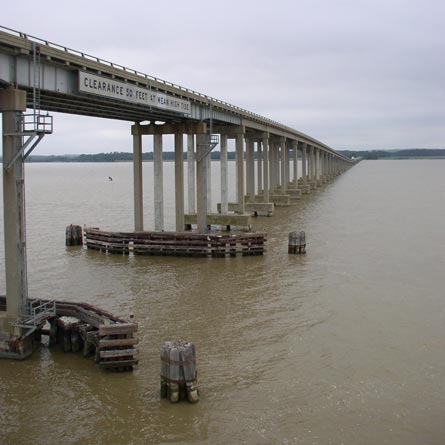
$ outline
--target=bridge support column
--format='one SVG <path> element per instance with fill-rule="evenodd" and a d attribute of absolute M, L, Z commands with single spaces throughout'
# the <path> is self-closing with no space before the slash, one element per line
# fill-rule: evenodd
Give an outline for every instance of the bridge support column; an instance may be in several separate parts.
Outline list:
<path fill-rule="evenodd" d="M 209 138 L 207 134 L 197 134 L 197 181 L 196 185 L 197 193 L 197 224 L 198 232 L 203 233 L 208 233 L 207 203 L 207 163 L 204 155 L 209 145 Z"/>
<path fill-rule="evenodd" d="M 275 143 L 274 146 L 274 193 L 276 193 L 279 188 L 280 184 L 280 147 L 278 143 Z"/>
<path fill-rule="evenodd" d="M 307 148 L 308 148 L 307 159 L 307 181 L 309 185 L 310 183 L 311 189 L 314 188 L 315 188 L 312 182 L 314 178 L 312 175 L 312 169 L 314 165 L 312 161 L 312 151 L 313 147 L 310 145 L 308 145 Z"/>
<path fill-rule="evenodd" d="M 326 168 L 329 181 L 330 180 L 332 179 L 332 166 L 331 164 L 332 156 L 329 152 L 327 158 L 326 162 L 327 166 Z"/>
<path fill-rule="evenodd" d="M 207 198 L 207 212 L 211 214 L 212 208 L 212 180 L 211 159 L 211 152 L 205 157 L 206 163 L 206 176 Z M 210 144 L 210 139 L 209 142 Z"/>
<path fill-rule="evenodd" d="M 246 139 L 246 172 L 247 194 L 249 198 L 249 202 L 254 203 L 255 201 L 255 179 L 254 156 L 254 141 L 251 139 Z"/>
<path fill-rule="evenodd" d="M 155 231 L 162 232 L 164 229 L 164 208 L 163 185 L 163 138 L 162 134 L 155 134 L 153 137 L 153 146 L 154 154 L 153 152 L 154 188 L 154 205 L 155 227 Z"/>
<path fill-rule="evenodd" d="M 244 203 L 244 137 L 242 133 L 236 134 L 236 159 L 237 181 L 238 188 L 237 193 L 238 213 L 243 214 L 245 210 Z"/>
<path fill-rule="evenodd" d="M 262 162 L 263 164 L 262 153 L 262 144 L 260 140 L 258 140 L 257 143 L 257 191 L 259 195 L 262 192 L 263 188 L 263 167 Z"/>
<path fill-rule="evenodd" d="M 293 156 L 294 156 L 293 161 L 293 181 L 294 189 L 298 191 L 298 144 L 297 140 L 292 142 Z"/>
<path fill-rule="evenodd" d="M 276 144 L 272 139 L 270 142 L 270 153 L 271 175 L 271 179 L 270 190 L 272 194 L 275 194 L 279 179 L 278 176 L 278 152 Z"/>
<path fill-rule="evenodd" d="M 270 167 L 269 160 L 269 134 L 264 132 L 262 136 L 263 160 L 263 199 L 265 203 L 269 202 L 270 198 L 269 191 L 269 165 Z"/>
<path fill-rule="evenodd" d="M 275 174 L 274 153 L 274 144 L 273 139 L 269 139 L 269 193 L 272 194 L 274 193 L 275 181 Z"/>
<path fill-rule="evenodd" d="M 286 174 L 286 164 L 287 160 L 286 143 L 286 138 L 282 137 L 280 140 L 281 162 L 280 168 L 281 170 L 281 180 L 280 189 L 282 195 L 286 194 L 287 185 Z"/>
<path fill-rule="evenodd" d="M 2 114 L 3 142 L 3 191 L 5 264 L 6 282 L 6 312 L 0 312 L 0 357 L 7 357 L 21 359 L 25 358 L 32 353 L 32 344 L 25 339 L 18 340 L 24 332 L 21 328 L 14 326 L 19 320 L 21 314 L 27 303 L 28 295 L 26 254 L 25 197 L 23 154 L 6 171 L 6 167 L 12 161 L 22 147 L 21 122 L 22 112 L 26 110 L 26 92 L 15 89 L 0 90 L 0 110 Z"/>
<path fill-rule="evenodd" d="M 320 182 L 320 151 L 318 148 L 314 148 L 315 161 L 314 164 L 314 170 L 315 178 L 314 178 L 317 185 L 318 186 Z"/>
<path fill-rule="evenodd" d="M 309 159 L 309 169 L 308 167 L 309 173 L 309 182 L 311 186 L 311 189 L 316 189 L 317 185 L 315 175 L 315 148 L 314 146 L 310 146 Z"/>
<path fill-rule="evenodd" d="M 187 155 L 188 177 L 188 213 L 192 214 L 196 212 L 195 201 L 195 170 L 194 147 L 194 134 L 187 134 Z"/>
<path fill-rule="evenodd" d="M 286 189 L 288 188 L 290 181 L 290 141 L 285 143 L 285 155 L 286 153 L 285 162 L 285 177 Z"/>
<path fill-rule="evenodd" d="M 278 193 L 276 192 L 279 191 L 281 183 L 280 172 L 281 171 L 280 166 L 280 157 L 281 155 L 279 142 L 274 145 L 274 154 L 275 174 L 275 182 L 274 193 Z"/>
<path fill-rule="evenodd" d="M 176 221 L 176 232 L 184 232 L 184 157 L 183 136 L 183 132 L 180 133 L 175 133 L 174 139 L 175 141 L 175 199 Z"/>
<path fill-rule="evenodd" d="M 312 160 L 313 147 L 309 145 L 308 146 L 308 157 L 307 155 L 308 169 L 307 174 L 308 178 L 308 182 L 311 186 L 311 191 L 314 187 L 315 188 L 312 182 L 313 180 L 313 158 Z"/>
<path fill-rule="evenodd" d="M 324 150 L 322 153 L 321 164 L 321 169 L 323 182 L 326 183 L 328 179 L 327 176 L 327 154 Z"/>
<path fill-rule="evenodd" d="M 250 149 L 249 145 L 250 145 L 248 136 L 246 134 L 244 140 L 246 149 L 245 150 L 245 198 L 245 202 L 250 202 L 249 187 L 250 171 L 251 167 L 250 158 Z"/>
<path fill-rule="evenodd" d="M 221 214 L 228 214 L 228 170 L 227 147 L 227 139 L 228 141 L 227 135 L 221 133 L 220 146 L 220 157 L 221 179 Z"/>
<path fill-rule="evenodd" d="M 310 192 L 310 186 L 308 183 L 308 170 L 307 149 L 307 144 L 305 143 L 298 143 L 301 144 L 302 152 L 302 193 L 306 194 Z"/>
<path fill-rule="evenodd" d="M 133 141 L 133 169 L 134 191 L 134 231 L 143 231 L 143 186 L 142 163 L 142 135 L 139 123 L 137 123 L 132 127 Z"/>

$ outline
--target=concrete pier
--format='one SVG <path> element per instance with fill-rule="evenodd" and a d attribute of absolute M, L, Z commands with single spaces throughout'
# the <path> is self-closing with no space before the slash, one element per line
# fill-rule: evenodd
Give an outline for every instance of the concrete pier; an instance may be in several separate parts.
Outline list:
<path fill-rule="evenodd" d="M 205 134 L 197 134 L 197 169 L 196 167 L 197 174 L 196 182 L 197 196 L 197 228 L 199 233 L 208 233 L 207 205 L 207 180 L 206 176 L 207 170 L 207 164 L 204 158 L 205 151 L 208 144 L 208 136 Z"/>
<path fill-rule="evenodd" d="M 254 143 L 253 139 L 246 139 L 246 175 L 248 202 L 254 202 L 255 192 L 255 179 L 254 158 Z"/>
<path fill-rule="evenodd" d="M 143 231 L 143 187 L 142 164 L 142 135 L 140 126 L 137 122 L 132 128 L 133 140 L 133 169 L 134 191 L 134 223 L 135 231 Z"/>
<path fill-rule="evenodd" d="M 22 146 L 22 129 L 21 122 L 22 114 L 26 109 L 26 91 L 12 89 L 0 90 L 0 111 L 2 115 L 3 137 L 3 199 L 6 290 L 6 312 L 0 312 L 0 357 L 8 357 L 22 359 L 32 354 L 32 346 L 29 338 L 23 338 L 24 330 L 18 326 L 21 317 L 25 312 L 28 303 L 27 284 L 26 249 L 25 218 L 25 200 L 23 155 L 16 156 L 20 153 Z"/>
<path fill-rule="evenodd" d="M 262 145 L 262 141 L 258 139 L 257 144 L 257 187 L 258 195 L 263 189 L 263 164 Z"/>
<path fill-rule="evenodd" d="M 269 162 L 268 161 L 269 171 L 269 192 L 272 193 L 274 189 L 275 185 L 274 174 L 275 174 L 274 155 L 274 143 L 272 138 L 270 138 L 268 144 L 269 142 L 269 151 L 268 149 L 269 154 L 268 158 Z"/>
<path fill-rule="evenodd" d="M 206 191 L 207 197 L 207 212 L 210 213 L 212 212 L 212 180 L 211 159 L 211 153 L 208 153 L 205 158 L 206 164 L 206 183 L 207 193 Z M 206 151 L 208 150 L 210 142 L 208 139 Z"/>
<path fill-rule="evenodd" d="M 137 124 L 133 125 L 132 129 L 135 151 L 142 145 L 142 135 L 153 135 L 154 139 L 154 183 L 155 217 L 155 231 L 164 231 L 163 169 L 163 157 L 162 159 L 163 148 L 162 139 L 163 135 L 174 135 L 175 147 L 175 217 L 176 227 L 178 231 L 182 231 L 184 226 L 184 135 L 188 134 L 188 153 L 193 152 L 193 135 L 205 135 L 207 131 L 207 125 L 204 123 L 193 123 L 181 124 L 165 124 L 161 125 L 151 124 Z M 142 199 L 142 164 L 135 160 L 135 186 L 134 190 L 135 208 L 139 209 L 137 214 L 135 213 L 135 227 L 141 227 L 136 218 L 137 215 L 141 219 L 143 214 Z M 197 202 L 200 198 L 202 203 L 203 195 L 207 203 L 207 188 L 200 196 L 201 190 L 197 190 Z M 205 141 L 201 143 L 201 158 L 206 152 L 206 147 L 210 145 Z M 189 190 L 194 189 L 194 174 L 190 172 Z M 201 159 L 197 156 L 197 170 L 201 165 L 200 160 L 205 161 L 205 157 Z M 194 202 L 189 200 L 189 206 L 194 205 Z M 189 155 L 193 159 L 193 153 Z M 207 178 L 204 178 L 206 184 Z M 205 172 L 208 170 L 204 167 Z M 141 190 L 139 193 L 139 186 Z"/>
<path fill-rule="evenodd" d="M 228 205 L 228 169 L 227 146 L 227 135 L 222 134 L 220 141 L 220 151 L 221 185 L 221 214 L 227 214 L 229 210 Z"/>
<path fill-rule="evenodd" d="M 183 132 L 179 132 L 175 134 L 175 202 L 176 224 L 176 231 L 179 232 L 183 230 L 184 226 L 184 161 L 183 138 Z M 209 156 L 210 159 L 210 153 Z"/>
<path fill-rule="evenodd" d="M 315 177 L 315 150 L 314 146 L 310 146 L 309 153 L 309 167 L 308 165 L 309 180 L 308 182 L 311 186 L 311 191 L 316 189 L 317 185 Z"/>
<path fill-rule="evenodd" d="M 155 134 L 153 137 L 153 143 L 154 151 L 153 156 L 154 162 L 153 161 L 154 178 L 154 205 L 155 227 L 155 231 L 162 232 L 164 229 L 164 207 L 163 184 L 163 145 L 162 134 Z"/>
<path fill-rule="evenodd" d="M 187 181 L 188 185 L 188 213 L 196 213 L 195 198 L 195 158 L 194 154 L 195 150 L 195 139 L 193 134 L 187 134 L 187 157 L 188 179 Z"/>
<path fill-rule="evenodd" d="M 263 196 L 264 202 L 269 202 L 269 159 L 269 133 L 264 132 L 262 137 L 263 159 Z"/>
<path fill-rule="evenodd" d="M 286 188 L 287 188 L 290 181 L 290 148 L 289 141 L 286 140 L 285 145 L 285 167 L 284 172 Z"/>
<path fill-rule="evenodd" d="M 286 144 L 286 138 L 282 137 L 280 140 L 280 145 L 281 161 L 280 165 L 281 177 L 281 181 L 279 185 L 280 187 L 281 194 L 286 194 L 287 185 L 286 172 L 287 155 Z"/>
<path fill-rule="evenodd" d="M 237 191 L 238 213 L 243 214 L 244 212 L 244 138 L 242 133 L 238 133 L 236 136 L 236 160 L 237 182 L 238 187 Z"/>
<path fill-rule="evenodd" d="M 296 141 L 292 141 L 293 159 L 293 183 L 295 190 L 298 190 L 298 142 Z"/>
<path fill-rule="evenodd" d="M 319 153 L 320 155 L 319 149 L 314 148 L 315 156 L 314 169 L 315 177 L 314 179 L 318 187 L 320 180 L 320 160 Z"/>
<path fill-rule="evenodd" d="M 307 169 L 307 144 L 305 143 L 301 143 L 302 157 L 302 169 L 301 186 L 301 190 L 303 194 L 311 193 L 310 192 L 310 185 L 308 184 Z"/>

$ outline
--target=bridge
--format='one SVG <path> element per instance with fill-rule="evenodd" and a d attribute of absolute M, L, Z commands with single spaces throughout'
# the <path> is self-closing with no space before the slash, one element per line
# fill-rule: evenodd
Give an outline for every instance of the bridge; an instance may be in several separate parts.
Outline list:
<path fill-rule="evenodd" d="M 154 158 L 154 177 L 155 231 L 164 231 L 163 168 L 163 135 L 174 135 L 175 167 L 175 198 L 176 232 L 183 232 L 186 225 L 196 224 L 198 233 L 207 233 L 209 220 L 224 225 L 243 225 L 250 213 L 271 215 L 275 205 L 288 205 L 302 194 L 308 193 L 356 163 L 316 139 L 278 122 L 206 95 L 97 57 L 0 26 L 0 108 L 3 124 L 3 179 L 6 288 L 6 311 L 0 311 L 0 351 L 18 341 L 22 346 L 14 350 L 18 357 L 27 356 L 26 334 L 20 320 L 29 317 L 27 289 L 24 196 L 24 162 L 45 135 L 52 134 L 53 120 L 50 111 L 128 121 L 133 144 L 134 208 L 134 232 L 144 231 L 142 156 L 142 137 L 148 135 L 153 136 Z M 210 201 L 210 151 L 220 145 L 221 169 L 221 200 L 218 214 L 212 214 L 213 207 Z M 237 201 L 228 203 L 227 148 L 229 139 L 235 140 L 237 188 Z M 187 213 L 184 200 L 184 138 L 187 143 L 188 194 Z"/>

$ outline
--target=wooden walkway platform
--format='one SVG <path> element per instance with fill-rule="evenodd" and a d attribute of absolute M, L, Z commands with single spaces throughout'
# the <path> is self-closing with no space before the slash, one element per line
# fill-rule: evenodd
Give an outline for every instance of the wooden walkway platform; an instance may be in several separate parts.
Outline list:
<path fill-rule="evenodd" d="M 254 233 L 217 233 L 201 234 L 190 232 L 181 233 L 173 232 L 116 232 L 102 231 L 96 228 L 84 228 L 85 242 L 87 248 L 113 254 L 123 254 L 173 256 L 200 257 L 219 257 L 243 255 L 262 255 L 264 251 L 264 246 L 266 239 L 266 234 L 262 232 Z"/>

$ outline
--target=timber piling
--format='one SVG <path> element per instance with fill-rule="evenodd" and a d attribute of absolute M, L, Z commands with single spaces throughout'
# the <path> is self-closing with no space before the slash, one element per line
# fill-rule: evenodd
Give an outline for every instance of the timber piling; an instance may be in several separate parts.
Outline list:
<path fill-rule="evenodd" d="M 196 352 L 194 344 L 183 340 L 177 340 L 173 341 L 168 341 L 164 342 L 160 350 L 161 368 L 161 398 L 168 398 L 172 403 L 176 403 L 182 400 L 187 400 L 191 403 L 196 403 L 199 399 L 199 393 L 197 383 Z"/>
<path fill-rule="evenodd" d="M 78 225 L 74 225 L 72 224 L 66 227 L 66 246 L 74 246 L 83 245 L 83 240 L 82 227 Z"/>
<path fill-rule="evenodd" d="M 288 253 L 291 254 L 302 254 L 306 253 L 306 243 L 305 232 L 303 231 L 293 231 L 288 234 Z"/>

